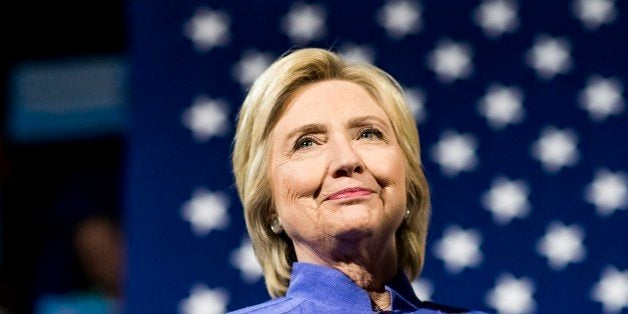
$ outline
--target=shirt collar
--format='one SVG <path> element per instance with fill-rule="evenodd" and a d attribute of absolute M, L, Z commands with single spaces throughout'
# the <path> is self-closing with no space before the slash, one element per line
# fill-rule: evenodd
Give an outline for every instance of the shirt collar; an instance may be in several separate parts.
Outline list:
<path fill-rule="evenodd" d="M 287 293 L 287 297 L 293 297 L 306 299 L 343 308 L 371 309 L 371 302 L 368 294 L 343 273 L 335 269 L 329 267 L 307 263 L 295 262 L 292 269 L 291 281 Z M 406 311 L 415 310 L 420 307 L 420 302 L 414 293 L 408 280 L 402 272 L 398 271 L 396 275 L 384 287 L 390 292 L 392 300 L 392 307 L 393 311 L 397 310 Z"/>

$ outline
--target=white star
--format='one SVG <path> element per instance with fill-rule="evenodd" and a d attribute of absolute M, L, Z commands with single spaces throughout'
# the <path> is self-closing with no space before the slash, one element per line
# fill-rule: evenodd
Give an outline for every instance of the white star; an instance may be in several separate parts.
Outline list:
<path fill-rule="evenodd" d="M 428 56 L 428 66 L 436 75 L 439 80 L 444 83 L 450 83 L 456 80 L 461 79 L 468 78 L 471 74 L 473 70 L 473 64 L 471 63 L 472 51 L 468 44 L 462 43 L 457 43 L 446 39 L 438 42 L 436 47 Z"/>
<path fill-rule="evenodd" d="M 282 20 L 282 29 L 290 38 L 295 44 L 303 45 L 315 40 L 321 39 L 326 34 L 326 24 L 325 26 L 326 13 L 322 6 L 314 4 L 310 5 L 300 2 L 296 2 L 291 8 L 287 15 Z"/>
<path fill-rule="evenodd" d="M 445 268 L 451 273 L 458 274 L 465 268 L 477 267 L 481 264 L 483 257 L 479 248 L 481 240 L 481 236 L 478 231 L 470 229 L 464 230 L 457 226 L 448 226 L 444 232 L 444 236 L 440 239 L 436 241 L 434 248 L 434 255 L 445 263 Z"/>
<path fill-rule="evenodd" d="M 622 95 L 623 87 L 620 81 L 615 79 L 605 79 L 598 76 L 594 76 L 588 80 L 586 88 L 579 92 L 578 98 L 580 105 L 583 109 L 587 110 L 592 120 L 596 122 L 600 122 L 604 120 L 610 115 L 618 115 L 622 113 L 624 109 L 624 101 Z"/>
<path fill-rule="evenodd" d="M 181 211 L 182 218 L 190 223 L 193 231 L 198 236 L 202 236 L 207 234 L 214 229 L 225 229 L 229 223 L 228 209 L 230 205 L 229 198 L 224 193 L 218 192 L 212 192 L 203 188 L 199 188 L 194 191 L 191 199 L 183 204 Z"/>
<path fill-rule="evenodd" d="M 586 29 L 593 31 L 600 27 L 603 24 L 609 24 L 615 20 L 617 16 L 617 11 L 613 0 L 577 0 L 573 2 L 572 10 L 575 16 L 581 20 Z"/>
<path fill-rule="evenodd" d="M 341 46 L 340 53 L 344 58 L 349 60 L 373 64 L 375 59 L 375 50 L 368 45 L 359 45 L 351 43 L 346 43 Z"/>
<path fill-rule="evenodd" d="M 250 283 L 254 283 L 260 279 L 263 275 L 262 269 L 255 256 L 252 245 L 249 239 L 244 239 L 240 247 L 232 252 L 230 259 L 232 265 L 237 268 L 241 271 L 241 275 L 245 282 Z"/>
<path fill-rule="evenodd" d="M 591 298 L 595 301 L 602 303 L 604 312 L 609 313 L 620 313 L 624 308 L 628 308 L 628 269 L 619 272 L 615 266 L 607 266 L 603 272 L 599 281 L 594 286 L 591 293 Z"/>
<path fill-rule="evenodd" d="M 433 284 L 429 280 L 421 278 L 419 278 L 412 282 L 411 285 L 414 291 L 418 298 L 422 301 L 427 301 L 431 300 L 434 289 Z"/>
<path fill-rule="evenodd" d="M 445 131 L 440 137 L 439 141 L 432 146 L 430 153 L 432 159 L 435 163 L 439 164 L 443 173 L 448 176 L 456 176 L 462 171 L 469 172 L 476 168 L 478 161 L 476 154 L 476 150 L 478 146 L 476 138 L 470 134 L 459 134 L 454 131 Z"/>
<path fill-rule="evenodd" d="M 194 101 L 191 107 L 187 108 L 183 113 L 182 118 L 182 122 L 187 128 L 191 129 L 196 140 L 201 141 L 206 141 L 215 136 L 223 136 L 228 130 L 230 125 L 227 112 L 228 107 L 224 101 L 211 99 L 205 96 L 199 96 Z"/>
<path fill-rule="evenodd" d="M 526 52 L 526 61 L 530 67 L 532 67 L 541 78 L 548 80 L 553 78 L 558 74 L 564 74 L 570 71 L 572 64 L 570 53 L 570 46 L 567 40 L 562 38 L 553 38 L 545 35 L 537 37 L 533 46 Z"/>
<path fill-rule="evenodd" d="M 628 207 L 628 178 L 626 174 L 620 171 L 614 173 L 606 169 L 601 169 L 596 172 L 595 177 L 591 183 L 585 188 L 585 199 L 590 203 L 595 205 L 598 214 L 601 216 L 607 217 L 611 215 L 617 210 L 626 210 Z"/>
<path fill-rule="evenodd" d="M 516 279 L 512 274 L 501 274 L 498 278 L 494 287 L 486 294 L 486 303 L 500 313 L 515 314 L 531 313 L 535 312 L 536 307 L 536 303 L 532 296 L 535 290 L 535 286 L 532 280 L 524 277 L 520 279 Z"/>
<path fill-rule="evenodd" d="M 272 54 L 251 50 L 244 52 L 242 58 L 233 66 L 232 73 L 234 77 L 242 86 L 244 88 L 249 88 L 259 76 L 269 67 L 273 60 Z"/>
<path fill-rule="evenodd" d="M 189 297 L 180 301 L 179 306 L 179 313 L 184 314 L 220 314 L 225 313 L 229 297 L 226 291 L 220 288 L 210 289 L 204 284 L 196 284 L 191 288 Z"/>
<path fill-rule="evenodd" d="M 489 190 L 482 195 L 482 203 L 485 208 L 493 214 L 493 218 L 499 225 L 505 225 L 511 222 L 515 218 L 524 218 L 528 216 L 530 208 L 530 204 L 528 201 L 529 189 L 528 185 L 522 180 L 510 180 L 505 177 L 499 177 L 494 179 Z"/>
<path fill-rule="evenodd" d="M 399 40 L 408 35 L 417 33 L 421 29 L 422 17 L 422 10 L 419 4 L 415 1 L 403 0 L 388 0 L 386 4 L 381 8 L 379 10 L 376 17 L 379 25 L 387 30 L 388 36 L 396 40 Z"/>
<path fill-rule="evenodd" d="M 514 1 L 502 0 L 484 0 L 479 7 L 475 10 L 474 15 L 475 22 L 480 26 L 488 37 L 497 37 L 507 32 L 512 32 L 516 30 L 519 24 L 517 13 L 517 5 Z"/>
<path fill-rule="evenodd" d="M 184 33 L 193 43 L 196 49 L 203 52 L 208 51 L 215 47 L 223 46 L 228 43 L 230 37 L 229 28 L 230 19 L 228 15 L 222 11 L 217 10 L 213 11 L 208 8 L 202 7 L 197 9 L 193 16 L 184 26 Z"/>
<path fill-rule="evenodd" d="M 493 84 L 488 89 L 486 94 L 480 99 L 478 109 L 479 113 L 486 118 L 491 128 L 498 130 L 505 128 L 509 124 L 513 124 L 521 122 L 525 114 L 522 106 L 523 96 L 521 90 L 515 87 L 506 87 L 499 84 Z"/>
<path fill-rule="evenodd" d="M 422 123 L 425 121 L 427 114 L 425 108 L 425 95 L 423 91 L 417 87 L 412 87 L 410 88 L 404 88 L 404 92 L 406 96 L 409 107 L 417 123 Z"/>
<path fill-rule="evenodd" d="M 586 256 L 586 251 L 583 245 L 584 235 L 582 228 L 576 225 L 567 226 L 560 222 L 553 222 L 548 227 L 545 235 L 537 242 L 537 253 L 548 258 L 548 265 L 554 270 L 562 270 L 570 263 L 581 262 Z"/>
<path fill-rule="evenodd" d="M 579 152 L 577 148 L 577 143 L 578 139 L 576 134 L 571 130 L 561 130 L 551 126 L 543 129 L 539 138 L 532 144 L 532 156 L 541 162 L 545 171 L 552 173 L 558 172 L 562 167 L 573 166 L 579 161 Z"/>

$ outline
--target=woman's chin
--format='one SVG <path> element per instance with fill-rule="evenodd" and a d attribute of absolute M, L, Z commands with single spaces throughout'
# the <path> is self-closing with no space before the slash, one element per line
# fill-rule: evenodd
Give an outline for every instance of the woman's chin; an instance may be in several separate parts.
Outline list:
<path fill-rule="evenodd" d="M 330 224 L 330 230 L 329 234 L 336 239 L 347 240 L 357 240 L 366 238 L 372 235 L 377 227 L 373 225 L 372 217 L 365 215 L 354 215 L 346 219 L 339 219 Z"/>
<path fill-rule="evenodd" d="M 380 204 L 374 204 L 371 202 L 362 202 L 353 204 L 343 204 L 340 206 L 321 208 L 321 226 L 327 226 L 325 234 L 334 238 L 344 240 L 356 240 L 366 238 L 376 234 L 381 234 L 384 230 L 389 228 L 390 220 L 389 222 Z"/>
<path fill-rule="evenodd" d="M 337 232 L 333 237 L 337 240 L 354 242 L 369 238 L 373 233 L 372 229 L 370 229 L 359 227 L 361 228 L 346 228 Z"/>
<path fill-rule="evenodd" d="M 344 224 L 351 224 L 352 222 L 360 224 L 366 222 L 373 220 L 375 220 L 379 210 L 375 208 L 369 204 L 358 203 L 356 204 L 352 204 L 339 206 L 335 206 L 331 208 L 325 213 L 330 222 L 338 221 Z"/>

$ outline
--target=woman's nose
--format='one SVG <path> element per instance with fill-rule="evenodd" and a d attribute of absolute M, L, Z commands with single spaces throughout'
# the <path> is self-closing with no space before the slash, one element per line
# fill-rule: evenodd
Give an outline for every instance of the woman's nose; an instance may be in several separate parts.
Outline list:
<path fill-rule="evenodd" d="M 364 165 L 362 159 L 353 146 L 350 140 L 341 139 L 341 140 L 332 141 L 329 146 L 330 172 L 331 176 L 335 178 L 345 176 L 349 177 L 356 173 L 362 173 L 364 169 Z"/>

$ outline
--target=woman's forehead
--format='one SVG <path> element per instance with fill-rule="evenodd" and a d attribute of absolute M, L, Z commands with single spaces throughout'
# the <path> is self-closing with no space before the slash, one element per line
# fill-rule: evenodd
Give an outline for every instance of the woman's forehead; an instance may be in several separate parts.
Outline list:
<path fill-rule="evenodd" d="M 296 92 L 283 109 L 278 124 L 290 124 L 308 122 L 320 122 L 331 121 L 341 119 L 349 119 L 359 116 L 377 116 L 381 119 L 389 123 L 389 119 L 386 113 L 377 101 L 364 87 L 352 82 L 337 80 L 330 80 L 315 83 L 305 86 Z"/>

